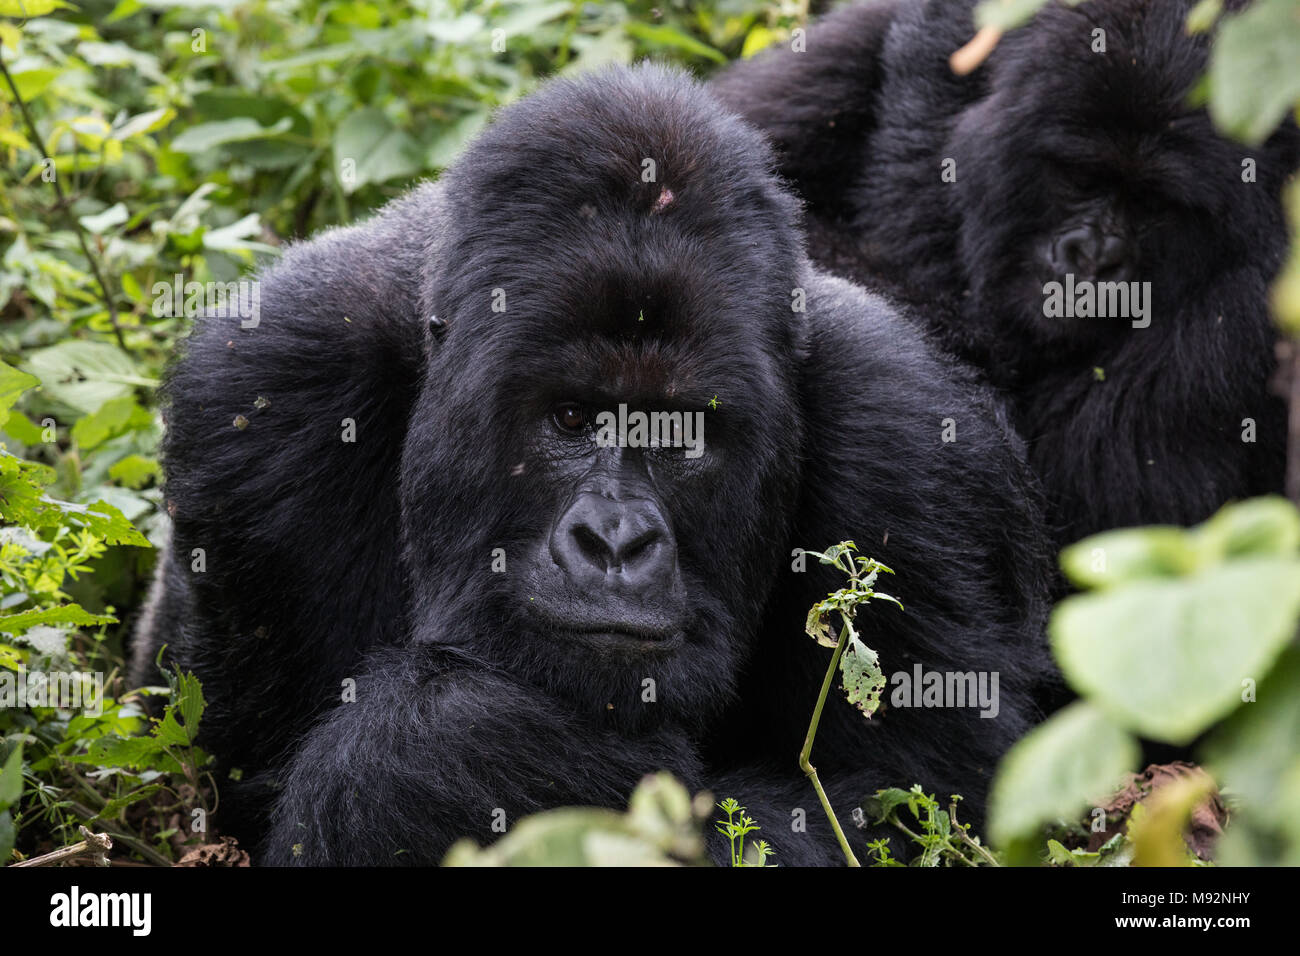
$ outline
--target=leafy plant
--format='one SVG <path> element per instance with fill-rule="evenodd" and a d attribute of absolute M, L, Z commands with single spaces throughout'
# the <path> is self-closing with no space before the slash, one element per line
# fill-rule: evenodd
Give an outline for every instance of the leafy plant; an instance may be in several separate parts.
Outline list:
<path fill-rule="evenodd" d="M 886 681 L 875 652 L 861 640 L 853 624 L 858 608 L 874 599 L 885 600 L 903 607 L 895 598 L 874 590 L 874 584 L 880 572 L 893 573 L 891 569 L 872 559 L 855 555 L 856 545 L 850 540 L 829 547 L 826 552 L 805 552 L 818 558 L 820 563 L 836 567 L 849 577 L 849 586 L 832 593 L 811 608 L 805 626 L 806 633 L 820 644 L 833 650 L 799 757 L 799 765 L 812 783 L 848 864 L 855 867 L 860 865 L 848 842 L 810 759 L 816 733 L 831 684 L 838 667 L 842 674 L 842 685 L 848 700 L 869 718 L 876 710 Z M 839 614 L 841 624 L 838 635 L 833 635 L 827 618 L 833 613 Z"/>
<path fill-rule="evenodd" d="M 730 847 L 730 866 L 735 867 L 767 867 L 766 859 L 774 852 L 764 840 L 751 841 L 752 855 L 752 862 L 746 860 L 745 839 L 749 834 L 761 830 L 755 820 L 747 815 L 745 808 L 732 798 L 726 798 L 716 805 L 728 816 L 725 821 L 716 821 L 715 830 L 728 838 Z"/>
<path fill-rule="evenodd" d="M 903 832 L 920 850 L 912 865 L 919 867 L 954 865 L 974 867 L 984 865 L 999 866 L 998 860 L 977 836 L 970 836 L 970 824 L 961 824 L 957 818 L 957 805 L 961 798 L 954 794 L 945 810 L 932 795 L 927 795 L 917 783 L 908 791 L 895 788 L 881 789 L 866 801 L 863 808 L 873 816 L 873 823 L 889 823 Z M 891 855 L 888 846 L 888 838 L 869 843 L 869 851 L 875 859 L 875 866 L 900 866 L 904 865 Z M 911 814 L 912 824 L 905 822 L 899 813 L 905 809 Z"/>
<path fill-rule="evenodd" d="M 1300 811 L 1300 729 L 1295 687 L 1300 687 L 1300 650 L 1293 641 L 1300 618 L 1300 513 L 1285 499 L 1270 497 L 1229 505 L 1197 528 L 1154 527 L 1108 532 L 1085 539 L 1062 553 L 1062 565 L 1071 581 L 1088 592 L 1065 599 L 1054 611 L 1049 629 L 1053 652 L 1069 684 L 1082 696 L 1018 742 L 1002 761 L 993 784 L 989 824 L 991 837 L 1023 862 L 1032 856 L 1033 837 L 1043 824 L 1076 816 L 1088 802 L 1104 796 L 1139 757 L 1138 737 L 1184 746 L 1212 729 L 1200 749 L 1207 764 L 1240 796 L 1242 807 L 1222 846 L 1223 860 L 1300 862 L 1300 835 L 1291 823 Z M 1136 844 L 1137 858 L 1186 859 L 1182 847 L 1159 849 L 1155 840 Z"/>

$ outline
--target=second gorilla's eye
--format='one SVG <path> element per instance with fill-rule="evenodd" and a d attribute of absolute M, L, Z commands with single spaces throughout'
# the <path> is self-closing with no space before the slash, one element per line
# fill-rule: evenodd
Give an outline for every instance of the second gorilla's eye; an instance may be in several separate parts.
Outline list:
<path fill-rule="evenodd" d="M 556 407 L 553 413 L 553 417 L 557 427 L 568 433 L 580 433 L 588 420 L 583 407 L 573 403 L 566 403 Z"/>

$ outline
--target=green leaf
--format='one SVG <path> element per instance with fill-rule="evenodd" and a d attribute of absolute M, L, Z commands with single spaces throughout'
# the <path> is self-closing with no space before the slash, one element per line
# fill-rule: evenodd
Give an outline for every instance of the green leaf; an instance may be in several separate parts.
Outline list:
<path fill-rule="evenodd" d="M 450 165 L 463 149 L 487 124 L 490 115 L 486 110 L 467 114 L 461 117 L 436 138 L 428 153 L 427 160 L 429 165 L 438 168 L 444 168 Z"/>
<path fill-rule="evenodd" d="M 1048 0 L 985 0 L 975 10 L 974 20 L 978 27 L 995 27 L 1004 31 L 1010 30 L 1027 22 L 1043 7 L 1047 4 Z"/>
<path fill-rule="evenodd" d="M 1062 709 L 1015 744 L 1001 761 L 992 784 L 989 817 L 989 832 L 994 842 L 1003 845 L 1036 832 L 1041 825 L 1059 820 L 1076 818 L 1090 801 L 1106 797 L 1122 776 L 1136 765 L 1141 753 L 1135 740 L 1089 703 L 1081 700 Z"/>
<path fill-rule="evenodd" d="M 271 138 L 288 131 L 293 123 L 287 116 L 267 127 L 246 116 L 232 119 L 203 123 L 188 127 L 169 144 L 171 150 L 189 154 L 198 154 L 229 144 Z"/>
<path fill-rule="evenodd" d="M 135 137 L 145 135 L 163 128 L 175 118 L 175 110 L 164 108 L 144 112 L 131 117 L 120 125 L 114 127 L 111 134 L 112 138 L 121 141 L 125 141 Z"/>
<path fill-rule="evenodd" d="M 1242 808 L 1234 816 L 1223 843 L 1220 859 L 1225 865 L 1300 865 L 1300 673 L 1300 647 L 1290 646 L 1269 675 L 1255 689 L 1255 700 L 1246 702 L 1209 737 L 1200 756 L 1220 783 L 1239 795 Z"/>
<path fill-rule="evenodd" d="M 17 743 L 13 748 L 0 772 L 0 808 L 6 809 L 16 804 L 21 796 L 23 784 L 22 771 L 22 743 Z"/>
<path fill-rule="evenodd" d="M 680 50 L 685 53 L 705 58 L 720 64 L 728 63 L 726 56 L 718 50 L 667 25 L 653 25 L 635 21 L 629 21 L 624 24 L 625 32 L 653 48 L 662 49 L 667 48 Z"/>
<path fill-rule="evenodd" d="M 840 661 L 844 689 L 849 703 L 857 707 L 868 717 L 878 710 L 881 693 L 888 682 L 880 667 L 877 653 L 860 640 L 856 634 L 849 634 L 848 645 L 843 652 Z"/>
<path fill-rule="evenodd" d="M 29 353 L 27 360 L 28 369 L 41 380 L 43 395 L 86 413 L 93 413 L 110 400 L 129 394 L 134 384 L 144 384 L 132 359 L 116 346 L 101 342 L 82 340 L 69 340 Z"/>
<path fill-rule="evenodd" d="M 8 419 L 10 410 L 22 393 L 27 390 L 40 384 L 40 380 L 34 376 L 0 361 L 0 425 L 4 425 Z M 21 441 L 21 437 L 14 435 Z"/>
<path fill-rule="evenodd" d="M 157 460 L 132 453 L 110 466 L 108 473 L 111 479 L 125 487 L 138 490 L 143 487 L 151 480 L 161 480 L 161 469 Z"/>
<path fill-rule="evenodd" d="M 127 208 L 123 203 L 118 203 L 97 214 L 78 217 L 79 221 L 91 234 L 102 235 L 112 228 L 128 221 L 129 215 Z"/>
<path fill-rule="evenodd" d="M 1049 629 L 1055 655 L 1070 684 L 1081 694 L 1093 700 L 1121 725 L 1146 737 L 1178 744 L 1185 743 L 1238 706 L 1243 679 L 1261 680 L 1295 632 L 1300 606 L 1300 560 L 1247 557 L 1179 579 L 1141 579 L 1122 587 L 1068 598 L 1054 610 Z"/>
<path fill-rule="evenodd" d="M 93 449 L 109 439 L 125 433 L 148 428 L 153 424 L 153 416 L 136 402 L 131 394 L 106 401 L 98 410 L 78 420 L 73 426 L 71 432 L 72 437 L 83 450 Z"/>
<path fill-rule="evenodd" d="M 26 611 L 9 615 L 0 615 L 0 632 L 17 636 L 35 625 L 56 626 L 96 626 L 101 624 L 116 623 L 117 619 L 110 615 L 91 614 L 75 604 L 68 604 L 55 607 Z"/>
<path fill-rule="evenodd" d="M 60 0 L 0 0 L 0 16 L 5 16 L 26 19 L 43 16 L 57 9 L 71 8 L 71 5 Z"/>
<path fill-rule="evenodd" d="M 1221 560 L 1244 556 L 1295 556 L 1300 549 L 1300 512 L 1286 499 L 1279 496 L 1267 496 L 1251 499 L 1224 507 L 1214 516 L 1196 529 L 1198 544 L 1209 560 Z"/>
<path fill-rule="evenodd" d="M 380 109 L 368 108 L 353 112 L 341 123 L 334 136 L 335 171 L 348 194 L 364 185 L 412 176 L 422 168 L 418 146 L 406 133 L 396 128 Z"/>
<path fill-rule="evenodd" d="M 0 412 L 0 419 L 4 419 L 3 426 L 5 432 L 16 440 L 29 447 L 43 442 L 43 429 L 20 411 L 10 410 L 5 418 L 6 413 Z"/>
<path fill-rule="evenodd" d="M 1061 555 L 1061 566 L 1071 582 L 1082 588 L 1104 588 L 1128 583 L 1138 578 L 1179 576 L 1195 569 L 1201 558 L 1189 533 L 1177 527 L 1154 526 L 1142 528 L 1110 531 L 1088 537 L 1064 550 Z"/>
<path fill-rule="evenodd" d="M 1220 24 L 1209 62 L 1210 91 L 1209 112 L 1216 125 L 1227 134 L 1251 145 L 1262 143 L 1277 127 L 1300 99 L 1300 71 L 1295 67 L 1300 61 L 1300 20 L 1294 0 L 1257 0 L 1244 11 L 1224 18 Z"/>
<path fill-rule="evenodd" d="M 194 674 L 185 672 L 177 675 L 177 706 L 191 742 L 197 738 L 201 717 L 206 705 L 199 679 Z"/>

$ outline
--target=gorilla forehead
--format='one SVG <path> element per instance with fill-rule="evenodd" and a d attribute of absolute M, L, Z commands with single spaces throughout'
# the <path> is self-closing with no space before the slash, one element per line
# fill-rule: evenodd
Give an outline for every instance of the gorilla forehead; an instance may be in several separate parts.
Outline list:
<path fill-rule="evenodd" d="M 991 86 L 1025 101 L 1025 108 L 1015 112 L 1026 115 L 1031 111 L 1039 121 L 1057 116 L 1062 124 L 1076 128 L 1082 139 L 1092 126 L 1148 134 L 1192 112 L 1186 97 L 1204 68 L 1208 49 L 1206 35 L 1187 36 L 1183 25 L 1191 3 L 1184 0 L 1095 0 L 1079 6 L 1049 4 L 1027 27 L 1012 31 L 1002 41 L 989 62 Z M 1106 52 L 1093 51 L 1095 29 L 1104 31 Z"/>
<path fill-rule="evenodd" d="M 501 113 L 441 181 L 448 209 L 448 256 L 435 267 L 431 297 L 438 315 L 450 321 L 450 339 L 475 349 L 478 357 L 526 369 L 530 356 L 559 356 L 567 345 L 581 345 L 589 354 L 606 343 L 674 342 L 678 367 L 690 355 L 697 368 L 729 363 L 733 372 L 753 379 L 770 377 L 763 367 L 789 356 L 797 333 L 790 302 L 802 254 L 795 202 L 777 183 L 769 150 L 759 135 L 721 107 L 709 94 L 674 71 L 648 65 L 552 84 Z M 646 354 L 621 351 L 584 364 L 609 366 L 609 356 Z"/>

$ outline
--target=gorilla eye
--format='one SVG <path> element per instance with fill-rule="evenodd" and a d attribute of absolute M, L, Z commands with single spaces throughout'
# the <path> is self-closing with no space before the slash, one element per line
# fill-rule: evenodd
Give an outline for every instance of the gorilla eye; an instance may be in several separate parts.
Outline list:
<path fill-rule="evenodd" d="M 560 430 L 570 433 L 578 433 L 582 431 L 587 421 L 586 413 L 582 407 L 573 403 L 566 403 L 556 407 L 553 413 L 553 418 L 556 425 Z"/>

